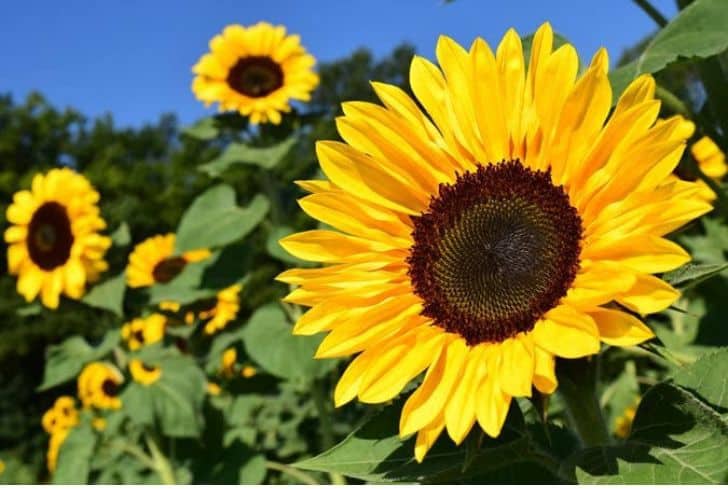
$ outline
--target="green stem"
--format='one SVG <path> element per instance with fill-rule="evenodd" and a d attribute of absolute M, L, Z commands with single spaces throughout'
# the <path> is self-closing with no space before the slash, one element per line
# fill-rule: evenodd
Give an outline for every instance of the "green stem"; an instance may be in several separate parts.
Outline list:
<path fill-rule="evenodd" d="M 635 4 L 636 4 L 650 17 L 661 27 L 663 27 L 668 24 L 668 20 L 647 0 L 633 0 Z"/>
<path fill-rule="evenodd" d="M 305 484 L 312 485 L 317 485 L 321 483 L 309 475 L 299 470 L 284 464 L 272 461 L 266 461 L 266 467 L 269 469 L 278 471 L 284 473 Z"/>
<path fill-rule="evenodd" d="M 655 96 L 660 99 L 664 106 L 671 110 L 673 112 L 682 115 L 687 118 L 691 119 L 695 119 L 695 116 L 692 111 L 680 98 L 664 87 L 660 85 L 656 85 L 655 90 Z"/>
<path fill-rule="evenodd" d="M 330 448 L 334 445 L 335 441 L 332 428 L 332 421 L 324 392 L 324 386 L 320 380 L 315 380 L 312 386 L 312 394 L 315 405 L 318 412 L 320 424 L 322 443 L 324 450 Z M 348 484 L 344 476 L 335 472 L 329 472 L 330 479 L 333 484 L 339 485 Z"/>
<path fill-rule="evenodd" d="M 163 484 L 167 485 L 171 485 L 176 483 L 173 470 L 168 460 L 161 451 L 151 435 L 146 434 L 145 437 L 146 442 L 154 462 L 154 466 Z"/>
<path fill-rule="evenodd" d="M 598 368 L 598 356 L 572 360 L 558 359 L 557 372 L 559 383 L 559 391 L 566 404 L 568 417 L 585 447 L 605 446 L 610 444 L 611 439 L 602 414 L 596 390 L 596 384 Z"/>
<path fill-rule="evenodd" d="M 154 461 L 142 450 L 138 447 L 134 445 L 127 443 L 122 443 L 120 448 L 134 457 L 141 463 L 148 468 L 152 470 L 157 470 Z"/>

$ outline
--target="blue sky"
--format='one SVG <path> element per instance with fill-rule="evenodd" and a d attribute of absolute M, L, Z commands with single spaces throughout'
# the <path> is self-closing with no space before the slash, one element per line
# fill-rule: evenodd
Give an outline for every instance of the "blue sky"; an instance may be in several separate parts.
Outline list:
<path fill-rule="evenodd" d="M 191 67 L 206 50 L 208 39 L 229 23 L 249 24 L 262 20 L 286 25 L 290 31 L 301 35 L 304 44 L 319 60 L 326 61 L 345 56 L 358 47 L 367 45 L 377 55 L 384 55 L 402 41 L 412 42 L 420 53 L 432 59 L 437 36 L 444 32 L 465 45 L 478 35 L 494 45 L 509 26 L 515 27 L 521 34 L 531 33 L 542 21 L 550 21 L 556 31 L 567 37 L 577 48 L 582 57 L 589 57 L 600 45 L 608 48 L 613 63 L 623 49 L 654 29 L 654 23 L 629 0 L 459 0 L 447 5 L 441 0 L 165 0 L 41 1 L 4 2 L 0 20 L 0 91 L 21 100 L 30 90 L 40 90 L 58 107 L 73 106 L 91 117 L 111 112 L 119 125 L 135 125 L 155 121 L 161 112 L 175 112 L 185 124 L 215 110 L 206 109 L 195 100 L 190 91 Z M 653 0 L 654 4 L 669 18 L 676 14 L 675 0 Z"/>

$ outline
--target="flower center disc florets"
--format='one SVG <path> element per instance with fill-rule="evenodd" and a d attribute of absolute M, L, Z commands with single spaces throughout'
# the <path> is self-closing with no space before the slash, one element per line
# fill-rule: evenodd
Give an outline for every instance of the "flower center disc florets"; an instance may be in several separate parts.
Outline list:
<path fill-rule="evenodd" d="M 56 202 L 46 202 L 35 211 L 29 224 L 27 242 L 28 251 L 31 258 L 36 265 L 45 270 L 51 270 L 66 263 L 70 256 L 73 240 L 73 236 L 70 219 L 64 206 Z"/>
<path fill-rule="evenodd" d="M 152 271 L 152 276 L 157 283 L 167 283 L 173 279 L 182 272 L 187 263 L 185 259 L 181 257 L 173 257 L 161 261 L 156 265 Z"/>
<path fill-rule="evenodd" d="M 558 303 L 571 286 L 578 269 L 582 229 L 580 217 L 562 187 L 553 185 L 549 172 L 534 171 L 523 166 L 518 159 L 497 164 L 479 165 L 475 171 L 458 175 L 454 184 L 440 184 L 438 196 L 433 196 L 427 211 L 414 218 L 413 243 L 408 260 L 410 277 L 415 291 L 423 300 L 423 314 L 448 331 L 460 335 L 471 345 L 487 342 L 500 342 L 519 333 L 532 330 L 535 322 Z"/>
<path fill-rule="evenodd" d="M 230 69 L 227 80 L 230 87 L 236 91 L 246 96 L 254 98 L 263 97 L 275 91 L 283 85 L 284 78 L 284 74 L 280 65 L 269 57 L 265 56 L 250 56 L 239 59 L 235 65 Z"/>

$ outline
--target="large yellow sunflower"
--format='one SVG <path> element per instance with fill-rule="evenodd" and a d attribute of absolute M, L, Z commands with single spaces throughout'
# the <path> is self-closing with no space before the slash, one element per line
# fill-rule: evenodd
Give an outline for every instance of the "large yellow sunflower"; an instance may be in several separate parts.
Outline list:
<path fill-rule="evenodd" d="M 330 330 L 317 352 L 319 359 L 357 354 L 334 390 L 336 406 L 357 398 L 366 403 L 388 402 L 424 370 L 424 379 L 404 405 L 400 422 L 400 436 L 416 433 L 415 456 L 420 461 L 444 429 L 459 444 L 476 422 L 493 438 L 500 434 L 512 397 L 556 390 L 555 357 L 576 358 L 599 353 L 600 341 L 610 345 L 634 345 L 654 336 L 639 316 L 665 309 L 678 297 L 678 292 L 653 274 L 672 270 L 690 260 L 683 248 L 661 237 L 712 208 L 695 198 L 697 184 L 669 179 L 683 152 L 692 127 L 680 117 L 657 120 L 660 103 L 654 99 L 655 83 L 647 74 L 629 85 L 610 115 L 612 92 L 607 76 L 607 52 L 601 48 L 580 77 L 576 50 L 569 44 L 552 51 L 552 29 L 545 23 L 534 36 L 528 70 L 518 34 L 510 29 L 495 52 L 480 38 L 467 51 L 446 36 L 439 39 L 436 54 L 441 68 L 418 56 L 411 63 L 410 85 L 420 105 L 395 86 L 377 83 L 373 87 L 384 105 L 359 102 L 345 103 L 337 127 L 345 143 L 319 141 L 316 153 L 328 180 L 300 182 L 310 193 L 299 204 L 311 216 L 339 230 L 312 230 L 284 238 L 280 244 L 294 256 L 328 265 L 320 269 L 292 269 L 280 275 L 278 280 L 299 286 L 285 300 L 311 307 L 296 323 L 293 333 L 308 335 Z"/>
<path fill-rule="evenodd" d="M 31 189 L 19 191 L 14 195 L 13 202 L 7 209 L 6 216 L 10 226 L 3 234 L 8 245 L 8 268 L 11 275 L 18 275 L 17 290 L 29 302 L 39 295 L 46 308 L 57 309 L 61 293 L 73 299 L 80 299 L 85 291 L 86 284 L 97 280 L 100 274 L 109 267 L 103 258 L 111 243 L 111 239 L 98 233 L 106 227 L 106 222 L 100 217 L 98 205 L 99 195 L 85 177 L 68 168 L 51 169 L 47 174 L 38 174 L 33 178 Z"/>
<path fill-rule="evenodd" d="M 213 37 L 209 44 L 211 52 L 203 55 L 193 69 L 196 75 L 192 84 L 192 89 L 196 97 L 207 105 L 218 101 L 221 110 L 236 110 L 248 117 L 253 124 L 269 122 L 278 125 L 281 121 L 281 113 L 290 111 L 290 99 L 305 101 L 310 100 L 310 92 L 317 86 L 319 79 L 312 69 L 316 59 L 305 51 L 298 35 L 286 35 L 285 26 L 272 26 L 264 21 L 249 27 L 234 25 L 227 26 L 220 35 Z"/>
<path fill-rule="evenodd" d="M 135 246 L 130 255 L 126 271 L 127 284 L 132 288 L 145 287 L 157 284 L 169 282 L 181 272 L 187 264 L 203 260 L 210 256 L 210 251 L 206 249 L 188 251 L 179 256 L 174 256 L 175 242 L 175 234 L 171 233 L 164 235 L 156 235 L 145 240 Z M 175 304 L 167 302 L 165 306 L 172 306 Z"/>
<path fill-rule="evenodd" d="M 708 177 L 719 183 L 728 172 L 728 166 L 725 155 L 711 138 L 704 136 L 691 146 L 690 151 L 702 172 Z M 709 186 L 702 181 L 698 181 L 701 190 L 698 195 L 707 202 L 711 202 L 715 200 L 717 196 Z"/>

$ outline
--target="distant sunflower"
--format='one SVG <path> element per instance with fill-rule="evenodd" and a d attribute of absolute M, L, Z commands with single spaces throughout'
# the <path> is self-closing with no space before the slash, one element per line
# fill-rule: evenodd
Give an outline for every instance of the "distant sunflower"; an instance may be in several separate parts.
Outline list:
<path fill-rule="evenodd" d="M 157 343 L 163 339 L 165 331 L 167 320 L 166 316 L 155 313 L 143 318 L 137 318 L 123 325 L 121 332 L 121 336 L 127 343 L 130 350 L 134 351 L 146 345 Z"/>
<path fill-rule="evenodd" d="M 49 440 L 46 458 L 48 471 L 51 473 L 55 472 L 59 453 L 61 445 L 63 444 L 69 433 L 70 429 L 66 429 L 58 430 L 52 433 Z"/>
<path fill-rule="evenodd" d="M 356 398 L 367 403 L 387 402 L 426 369 L 424 380 L 405 403 L 400 420 L 400 436 L 416 433 L 415 458 L 421 461 L 444 428 L 456 443 L 461 443 L 476 421 L 491 438 L 499 436 L 513 396 L 531 396 L 533 387 L 547 395 L 556 389 L 555 357 L 576 358 L 599 353 L 601 341 L 610 345 L 635 345 L 654 336 L 638 316 L 666 309 L 680 293 L 652 274 L 673 270 L 691 259 L 684 249 L 661 237 L 712 208 L 694 197 L 700 187 L 680 180 L 667 181 L 683 153 L 688 135 L 682 117 L 657 120 L 660 102 L 654 99 L 655 81 L 648 75 L 639 76 L 625 91 L 612 112 L 607 52 L 601 48 L 579 78 L 577 50 L 567 44 L 552 52 L 553 30 L 545 23 L 535 34 L 527 70 L 519 34 L 508 30 L 494 55 L 485 41 L 477 38 L 468 51 L 446 37 L 440 37 L 436 52 L 441 68 L 418 56 L 411 63 L 410 84 L 419 104 L 394 85 L 373 84 L 384 106 L 361 102 L 346 103 L 336 125 L 345 143 L 326 141 L 317 144 L 317 155 L 328 180 L 300 182 L 311 194 L 299 202 L 309 215 L 339 230 L 311 230 L 282 239 L 283 248 L 299 258 L 328 264 L 322 269 L 292 269 L 278 276 L 281 281 L 299 286 L 285 300 L 310 307 L 293 328 L 296 335 L 330 331 L 315 354 L 319 359 L 360 353 L 343 374 L 334 393 L 337 407 Z"/>
<path fill-rule="evenodd" d="M 236 317 L 239 310 L 240 302 L 239 294 L 242 289 L 241 285 L 236 284 L 220 291 L 216 296 L 214 305 L 208 309 L 198 312 L 197 317 L 204 322 L 204 332 L 207 334 L 212 334 L 222 329 L 231 321 Z"/>
<path fill-rule="evenodd" d="M 708 177 L 719 183 L 728 171 L 728 166 L 725 155 L 711 138 L 704 136 L 692 145 L 690 149 L 692 155 L 702 172 Z M 707 202 L 711 202 L 715 200 L 717 196 L 704 181 L 699 180 L 700 189 L 699 196 Z"/>
<path fill-rule="evenodd" d="M 121 400 L 118 396 L 119 390 L 124 380 L 122 374 L 113 366 L 107 363 L 101 362 L 93 362 L 84 367 L 77 380 L 78 396 L 84 407 L 94 407 L 102 409 L 119 409 L 121 406 Z"/>
<path fill-rule="evenodd" d="M 129 257 L 129 262 L 126 269 L 127 284 L 132 288 L 145 287 L 157 284 L 167 283 L 176 277 L 184 268 L 187 264 L 204 260 L 210 256 L 210 251 L 206 249 L 188 251 L 179 256 L 174 256 L 175 242 L 175 235 L 171 233 L 164 235 L 157 235 L 149 238 L 136 245 Z M 174 307 L 174 303 L 166 301 L 165 307 Z"/>
<path fill-rule="evenodd" d="M 147 364 L 138 359 L 132 359 L 129 364 L 129 370 L 134 380 L 138 383 L 144 385 L 150 385 L 158 381 L 162 374 L 161 369 Z"/>
<path fill-rule="evenodd" d="M 76 402 L 74 398 L 69 396 L 62 396 L 57 398 L 52 407 L 43 414 L 42 421 L 43 428 L 48 434 L 52 434 L 57 431 L 62 430 L 66 430 L 78 424 L 79 420 L 79 415 L 75 405 Z"/>
<path fill-rule="evenodd" d="M 628 438 L 631 432 L 632 426 L 640 400 L 639 396 L 633 403 L 626 408 L 624 410 L 615 420 L 614 433 L 618 438 L 624 439 Z"/>
<path fill-rule="evenodd" d="M 85 291 L 86 284 L 98 280 L 100 273 L 108 268 L 103 256 L 111 244 L 111 239 L 98 233 L 107 227 L 100 215 L 98 205 L 99 195 L 85 177 L 68 168 L 51 169 L 47 174 L 35 174 L 31 189 L 17 192 L 5 215 L 10 225 L 3 236 L 8 244 L 8 268 L 11 275 L 18 275 L 17 290 L 29 303 L 40 294 L 42 303 L 48 308 L 57 309 L 61 293 L 73 299 L 80 299 Z"/>
<path fill-rule="evenodd" d="M 211 52 L 204 54 L 192 69 L 196 75 L 192 84 L 192 89 L 196 97 L 207 105 L 218 101 L 221 110 L 235 110 L 250 118 L 253 124 L 265 123 L 280 124 L 281 113 L 290 111 L 290 99 L 308 101 L 319 80 L 313 69 L 316 59 L 305 51 L 298 35 L 286 35 L 285 26 L 273 26 L 263 21 L 252 26 L 228 25 L 221 34 L 213 37 L 209 44 Z"/>
<path fill-rule="evenodd" d="M 221 357 L 221 375 L 228 377 L 232 377 L 234 373 L 236 365 L 237 357 L 237 353 L 235 348 L 227 348 L 223 353 Z"/>

